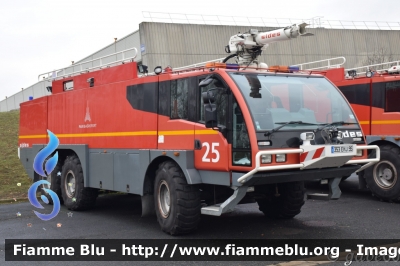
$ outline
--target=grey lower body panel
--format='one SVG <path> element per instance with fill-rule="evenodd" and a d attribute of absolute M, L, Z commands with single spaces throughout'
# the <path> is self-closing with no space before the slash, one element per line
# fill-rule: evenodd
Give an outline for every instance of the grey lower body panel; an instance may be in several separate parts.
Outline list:
<path fill-rule="evenodd" d="M 189 150 L 179 150 L 179 156 L 174 156 L 174 150 L 161 151 L 163 150 L 133 149 L 89 149 L 87 145 L 82 144 L 70 145 L 62 144 L 56 149 L 60 151 L 64 150 L 67 155 L 73 152 L 79 157 L 84 175 L 84 180 L 85 186 L 95 188 L 135 194 L 144 195 L 144 185 L 146 173 L 148 167 L 152 161 L 160 157 L 165 157 L 165 159 L 174 160 L 182 169 L 188 184 L 209 184 L 230 186 L 230 172 L 207 171 L 194 169 L 194 152 Z M 47 145 L 33 145 L 33 148 L 20 148 L 20 160 L 24 167 L 30 178 L 34 178 L 33 162 L 37 153 Z M 62 158 L 59 158 L 59 162 L 63 163 Z M 162 156 L 162 152 L 167 153 Z"/>
<path fill-rule="evenodd" d="M 20 160 L 22 164 L 25 169 L 26 173 L 28 174 L 29 178 L 33 179 L 34 178 L 34 174 L 33 165 L 34 159 L 37 153 L 40 149 L 36 152 L 33 151 L 37 149 L 31 148 L 20 148 Z M 41 145 L 41 148 L 45 147 L 43 146 L 45 145 Z"/>
<path fill-rule="evenodd" d="M 118 149 L 108 149 L 105 153 L 103 149 L 90 149 L 85 145 L 59 145 L 59 149 L 72 150 L 77 154 L 80 159 L 85 179 L 85 186 L 89 187 L 143 195 L 144 182 L 147 168 L 152 161 L 161 155 L 161 150 Z M 349 175 L 356 171 L 361 166 L 355 165 L 344 166 L 339 168 L 333 168 L 301 170 L 266 172 L 259 172 L 254 175 L 244 184 L 238 183 L 237 180 L 244 173 L 232 172 L 232 185 L 231 182 L 231 174 L 227 172 L 208 171 L 195 169 L 193 151 L 180 151 L 179 157 L 173 156 L 173 151 L 166 151 L 166 158 L 176 161 L 183 171 L 189 184 L 207 184 L 227 186 L 253 186 L 274 183 L 331 178 Z M 20 148 L 20 159 L 30 178 L 34 179 L 33 163 L 35 156 L 45 145 L 33 145 L 33 148 Z"/>
<path fill-rule="evenodd" d="M 149 150 L 120 149 L 109 149 L 105 152 L 101 149 L 89 149 L 89 159 L 88 166 L 89 170 L 88 179 L 88 183 L 84 186 L 95 188 L 142 195 L 143 195 L 143 185 L 145 177 L 146 166 L 149 166 Z"/>
<path fill-rule="evenodd" d="M 237 182 L 237 179 L 243 175 L 243 173 L 233 172 L 232 175 L 232 186 L 252 186 L 268 184 L 299 181 L 311 180 L 326 179 L 345 176 L 350 175 L 361 167 L 358 165 L 349 165 L 347 166 L 331 168 L 317 169 L 301 170 L 289 171 L 259 172 L 255 174 L 246 182 L 242 184 Z"/>

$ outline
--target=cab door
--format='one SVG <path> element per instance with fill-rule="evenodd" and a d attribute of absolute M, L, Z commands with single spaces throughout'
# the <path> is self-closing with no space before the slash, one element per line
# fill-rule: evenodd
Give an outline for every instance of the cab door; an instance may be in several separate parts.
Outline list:
<path fill-rule="evenodd" d="M 229 97 L 230 91 L 228 87 L 222 79 L 216 78 L 212 83 L 205 87 L 198 87 L 197 104 L 198 121 L 195 125 L 195 138 L 194 142 L 195 148 L 195 165 L 196 169 L 201 170 L 224 171 L 228 171 L 228 164 L 230 156 L 227 138 L 229 115 Z M 208 90 L 213 92 L 215 96 L 215 103 L 217 108 L 218 120 L 218 128 L 206 128 L 204 120 L 204 104 L 201 95 L 202 92 L 207 92 Z M 198 83 L 206 77 L 199 77 Z"/>

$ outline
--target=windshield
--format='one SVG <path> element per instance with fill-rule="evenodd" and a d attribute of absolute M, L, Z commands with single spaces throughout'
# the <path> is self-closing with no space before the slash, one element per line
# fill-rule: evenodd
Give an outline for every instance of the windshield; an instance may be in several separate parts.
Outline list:
<path fill-rule="evenodd" d="M 354 114 L 343 97 L 333 85 L 323 77 L 297 76 L 292 76 L 272 74 L 265 74 L 243 73 L 234 72 L 230 74 L 243 95 L 251 112 L 255 127 L 257 131 L 270 130 L 290 121 L 298 121 L 302 123 L 292 123 L 285 126 L 280 131 L 294 129 L 314 129 L 320 127 L 320 125 L 335 122 L 342 121 L 351 124 L 340 125 L 340 127 L 351 128 L 359 128 Z"/>

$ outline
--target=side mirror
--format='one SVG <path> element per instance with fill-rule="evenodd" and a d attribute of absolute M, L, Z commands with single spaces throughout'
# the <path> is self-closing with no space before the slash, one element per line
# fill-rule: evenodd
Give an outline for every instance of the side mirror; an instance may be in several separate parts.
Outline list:
<path fill-rule="evenodd" d="M 213 128 L 217 127 L 218 122 L 217 119 L 217 108 L 216 104 L 212 104 L 206 103 L 208 104 L 204 104 L 204 114 L 205 124 L 206 128 Z"/>
<path fill-rule="evenodd" d="M 206 104 L 214 103 L 215 101 L 215 97 L 212 91 L 210 90 L 206 91 L 208 92 L 203 92 L 202 95 L 203 103 Z"/>
<path fill-rule="evenodd" d="M 213 128 L 217 127 L 218 122 L 217 119 L 217 107 L 215 103 L 214 105 L 215 100 L 214 95 L 212 91 L 208 90 L 207 92 L 203 92 L 202 95 L 204 106 L 204 116 L 205 124 L 206 128 Z"/>
<path fill-rule="evenodd" d="M 202 80 L 199 84 L 200 89 L 202 87 L 208 86 L 210 84 L 214 81 L 213 75 L 211 75 L 207 76 L 204 80 Z"/>

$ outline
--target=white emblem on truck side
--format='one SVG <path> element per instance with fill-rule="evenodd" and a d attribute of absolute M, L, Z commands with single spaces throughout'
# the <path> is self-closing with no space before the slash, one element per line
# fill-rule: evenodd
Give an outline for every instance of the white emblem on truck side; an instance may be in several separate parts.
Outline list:
<path fill-rule="evenodd" d="M 85 115 L 84 122 L 91 122 L 90 110 L 89 109 L 88 100 L 87 102 L 86 113 Z M 82 124 L 77 126 L 80 128 L 92 128 L 97 126 L 97 124 Z"/>
<path fill-rule="evenodd" d="M 361 137 L 363 136 L 361 131 L 352 131 L 348 132 L 346 129 L 346 131 L 342 131 L 343 135 L 343 137 L 347 138 L 348 137 Z"/>

